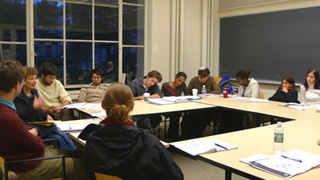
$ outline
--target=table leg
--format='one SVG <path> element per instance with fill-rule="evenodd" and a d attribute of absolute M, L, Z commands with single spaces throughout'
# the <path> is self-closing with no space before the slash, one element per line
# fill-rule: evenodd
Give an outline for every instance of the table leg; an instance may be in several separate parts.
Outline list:
<path fill-rule="evenodd" d="M 231 172 L 226 170 L 225 173 L 225 180 L 231 180 L 232 178 L 232 173 Z"/>

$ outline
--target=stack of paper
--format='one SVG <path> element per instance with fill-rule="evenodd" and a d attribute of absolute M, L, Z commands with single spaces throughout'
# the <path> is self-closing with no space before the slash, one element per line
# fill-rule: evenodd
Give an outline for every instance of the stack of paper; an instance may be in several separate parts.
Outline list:
<path fill-rule="evenodd" d="M 175 146 L 176 148 L 181 150 L 193 156 L 195 156 L 201 154 L 212 153 L 220 151 L 228 150 L 237 148 L 238 147 L 216 139 L 204 141 L 200 141 L 196 139 L 197 140 L 191 140 L 186 142 Z"/>
<path fill-rule="evenodd" d="M 289 178 L 298 174 L 306 172 L 313 168 L 317 167 L 320 163 L 320 155 L 314 154 L 296 149 L 293 150 L 289 151 L 288 151 L 281 154 L 277 154 L 272 156 L 270 156 L 258 154 L 254 156 L 248 158 L 240 159 L 241 161 L 245 163 L 249 163 L 254 167 L 275 175 L 285 178 Z"/>
<path fill-rule="evenodd" d="M 177 97 L 173 96 L 171 97 L 167 97 L 159 98 L 149 99 L 149 102 L 153 104 L 164 105 L 177 103 L 181 103 L 188 102 L 188 100 L 186 96 Z"/>
<path fill-rule="evenodd" d="M 264 102 L 265 103 L 270 101 L 267 99 L 262 99 L 254 98 L 250 98 L 250 100 L 248 101 L 253 102 Z"/>

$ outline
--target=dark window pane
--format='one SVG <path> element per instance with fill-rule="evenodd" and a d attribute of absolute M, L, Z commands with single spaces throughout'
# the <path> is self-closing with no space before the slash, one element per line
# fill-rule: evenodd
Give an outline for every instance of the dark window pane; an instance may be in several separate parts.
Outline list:
<path fill-rule="evenodd" d="M 85 82 L 86 77 L 89 76 L 90 78 L 90 71 L 92 68 L 92 43 L 76 42 L 68 42 L 67 44 L 66 55 L 66 59 L 67 79 L 67 83 L 68 85 L 77 84 L 86 84 L 91 82 L 91 80 Z"/>
<path fill-rule="evenodd" d="M 95 68 L 100 68 L 104 70 L 105 72 L 104 83 L 107 83 L 114 82 L 118 81 L 118 51 L 118 44 L 108 43 L 109 44 L 103 43 L 95 43 Z"/>
<path fill-rule="evenodd" d="M 103 5 L 118 5 L 118 0 L 95 0 L 95 4 L 98 5 L 96 4 Z"/>
<path fill-rule="evenodd" d="M 35 67 L 39 69 L 41 66 L 43 62 L 50 62 L 56 65 L 59 70 L 60 73 L 57 79 L 61 81 L 61 83 L 65 83 L 63 81 L 63 43 L 61 42 L 49 42 L 51 41 L 45 42 L 39 41 L 35 41 Z"/>
<path fill-rule="evenodd" d="M 26 1 L 24 0 L 18 0 L 12 1 L 4 0 L 0 0 L 0 41 L 14 41 L 25 42 L 26 40 Z"/>
<path fill-rule="evenodd" d="M 22 45 L 4 44 L 0 44 L 0 60 L 16 60 L 24 65 L 28 64 L 26 62 L 26 45 Z"/>
<path fill-rule="evenodd" d="M 125 83 L 127 84 L 131 82 L 134 79 L 138 77 L 143 77 L 144 75 L 144 48 L 123 48 L 123 73 L 127 74 L 126 75 L 126 79 Z"/>
<path fill-rule="evenodd" d="M 93 1 L 89 0 L 66 0 L 69 1 L 77 2 L 84 3 L 91 3 Z"/>
<path fill-rule="evenodd" d="M 118 40 L 118 30 L 119 32 L 118 23 L 118 8 L 114 8 L 97 6 L 95 8 L 95 39 L 98 40 Z"/>
<path fill-rule="evenodd" d="M 66 3 L 66 33 L 67 39 L 78 39 L 91 40 L 92 38 L 92 6 L 90 5 L 84 5 L 76 4 Z"/>
<path fill-rule="evenodd" d="M 144 43 L 144 7 L 130 6 L 125 6 L 124 4 L 123 9 L 123 44 L 128 45 L 143 45 Z"/>
<path fill-rule="evenodd" d="M 63 2 L 52 1 L 42 0 L 34 0 L 34 37 L 37 38 L 45 38 L 62 39 L 63 37 Z"/>
<path fill-rule="evenodd" d="M 140 4 L 144 4 L 145 2 L 145 0 L 123 0 L 124 3 L 129 3 Z"/>

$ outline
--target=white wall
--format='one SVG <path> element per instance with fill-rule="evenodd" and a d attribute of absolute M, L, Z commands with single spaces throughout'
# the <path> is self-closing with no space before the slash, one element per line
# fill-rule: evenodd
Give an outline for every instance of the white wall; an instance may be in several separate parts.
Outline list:
<path fill-rule="evenodd" d="M 151 22 L 148 28 L 148 40 L 147 44 L 148 48 L 145 73 L 153 69 L 159 70 L 164 78 L 163 82 L 173 80 L 174 76 L 178 71 L 182 70 L 186 72 L 188 76 L 187 84 L 191 78 L 197 74 L 197 69 L 202 66 L 208 66 L 213 72 L 212 76 L 217 76 L 219 69 L 219 18 L 226 17 L 276 11 L 293 9 L 307 7 L 320 6 L 320 1 L 310 0 L 299 0 L 295 1 L 281 0 L 261 0 L 257 1 L 249 0 L 216 0 L 149 0 L 151 6 L 148 18 Z M 278 87 L 278 84 L 268 84 L 260 83 L 260 89 L 265 98 L 272 96 Z"/>

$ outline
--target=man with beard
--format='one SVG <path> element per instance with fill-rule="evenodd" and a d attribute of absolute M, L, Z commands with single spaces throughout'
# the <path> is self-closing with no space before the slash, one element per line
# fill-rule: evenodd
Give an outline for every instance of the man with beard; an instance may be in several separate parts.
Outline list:
<path fill-rule="evenodd" d="M 70 96 L 62 84 L 59 80 L 56 80 L 56 77 L 59 73 L 57 67 L 53 64 L 49 62 L 44 62 L 40 68 L 39 70 L 40 74 L 40 79 L 37 80 L 36 89 L 38 90 L 39 96 L 43 98 L 44 101 L 46 106 L 42 108 L 43 111 L 49 114 L 51 114 L 63 121 L 68 120 L 70 120 L 74 119 L 73 111 L 71 110 L 66 109 L 62 109 L 64 106 L 72 103 Z"/>

